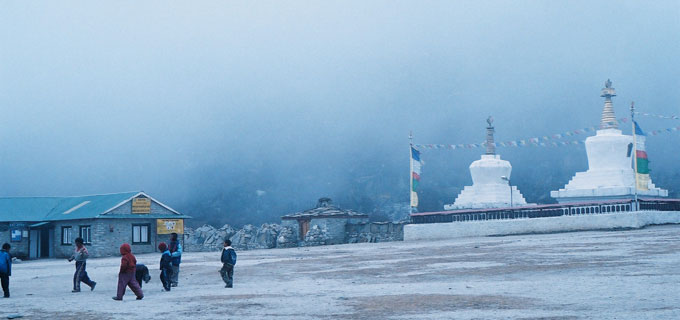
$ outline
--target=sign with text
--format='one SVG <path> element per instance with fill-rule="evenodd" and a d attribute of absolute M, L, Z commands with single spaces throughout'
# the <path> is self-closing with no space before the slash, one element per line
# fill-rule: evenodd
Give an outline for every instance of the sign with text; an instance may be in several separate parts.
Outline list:
<path fill-rule="evenodd" d="M 170 234 L 172 233 L 183 234 L 184 229 L 183 226 L 183 219 L 157 219 L 157 234 Z"/>
<path fill-rule="evenodd" d="M 151 211 L 151 200 L 148 198 L 136 198 L 132 199 L 132 213 L 135 214 L 149 214 Z"/>
<path fill-rule="evenodd" d="M 10 223 L 9 226 L 12 229 L 17 229 L 22 230 L 27 228 L 27 224 L 18 222 L 20 223 L 13 222 L 15 223 Z"/>

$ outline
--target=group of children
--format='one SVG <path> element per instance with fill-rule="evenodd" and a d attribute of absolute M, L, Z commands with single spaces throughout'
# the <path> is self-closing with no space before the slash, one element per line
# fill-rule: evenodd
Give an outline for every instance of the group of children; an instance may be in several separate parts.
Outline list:
<path fill-rule="evenodd" d="M 117 295 L 111 298 L 118 301 L 122 300 L 128 286 L 135 295 L 137 300 L 143 300 L 142 281 L 148 283 L 150 279 L 148 268 L 143 264 L 138 264 L 129 244 L 125 243 L 120 246 L 121 262 L 118 278 Z M 162 241 L 158 246 L 161 253 L 160 266 L 160 278 L 165 292 L 178 285 L 179 265 L 181 261 L 182 247 L 177 239 L 178 235 L 173 232 L 169 245 Z M 67 261 L 76 261 L 76 269 L 73 279 L 73 293 L 80 292 L 80 283 L 82 282 L 89 286 L 90 290 L 94 290 L 97 283 L 89 278 L 86 269 L 86 261 L 89 255 L 82 238 L 78 237 L 75 241 L 76 246 L 73 254 Z M 224 247 L 221 254 L 221 261 L 223 265 L 220 272 L 226 288 L 233 288 L 233 272 L 237 256 L 235 251 L 231 246 L 231 241 L 227 239 L 224 243 Z M 4 243 L 0 252 L 0 278 L 5 298 L 9 298 L 9 276 L 11 276 L 11 268 L 12 262 L 10 252 L 10 244 Z"/>

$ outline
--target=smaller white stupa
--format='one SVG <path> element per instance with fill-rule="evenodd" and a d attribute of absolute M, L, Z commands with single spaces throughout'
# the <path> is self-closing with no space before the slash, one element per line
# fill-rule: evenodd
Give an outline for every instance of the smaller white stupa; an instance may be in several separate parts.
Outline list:
<path fill-rule="evenodd" d="M 473 182 L 473 186 L 465 186 L 461 193 L 458 195 L 453 204 L 445 205 L 443 209 L 448 210 L 482 208 L 494 208 L 527 205 L 526 201 L 518 189 L 510 185 L 510 179 L 512 168 L 511 164 L 507 161 L 500 158 L 495 151 L 493 119 L 490 116 L 487 120 L 486 154 L 482 155 L 480 160 L 473 161 L 469 168 Z"/>

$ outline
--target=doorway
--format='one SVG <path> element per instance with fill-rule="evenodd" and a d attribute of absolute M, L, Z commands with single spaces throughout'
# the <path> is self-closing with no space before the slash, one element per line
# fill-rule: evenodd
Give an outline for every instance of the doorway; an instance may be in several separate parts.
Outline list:
<path fill-rule="evenodd" d="M 40 230 L 40 244 L 39 257 L 42 258 L 49 258 L 50 256 L 50 240 L 49 233 L 50 235 L 49 229 L 45 228 L 44 228 Z"/>
<path fill-rule="evenodd" d="M 300 240 L 304 242 L 305 236 L 309 230 L 309 220 L 299 220 Z"/>
<path fill-rule="evenodd" d="M 29 258 L 32 259 L 36 259 L 39 257 L 40 247 L 40 230 L 32 229 L 29 234 Z"/>
<path fill-rule="evenodd" d="M 29 234 L 29 258 L 32 259 L 44 258 L 48 258 L 53 256 L 53 245 L 54 232 L 47 224 L 44 224 L 37 226 L 39 228 L 30 229 Z"/>

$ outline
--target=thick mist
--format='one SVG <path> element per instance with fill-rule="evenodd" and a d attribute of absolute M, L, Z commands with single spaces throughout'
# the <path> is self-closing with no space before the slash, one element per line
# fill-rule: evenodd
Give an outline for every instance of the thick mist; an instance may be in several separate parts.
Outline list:
<path fill-rule="evenodd" d="M 365 211 L 380 220 L 383 207 L 408 201 L 408 134 L 413 131 L 415 144 L 480 143 L 485 136 L 486 117 L 494 116 L 497 141 L 530 138 L 598 125 L 603 102 L 598 93 L 608 77 L 619 94 L 613 99 L 617 118 L 628 117 L 631 100 L 640 112 L 680 115 L 680 4 L 675 1 L 572 1 L 565 3 L 526 1 L 283 1 L 239 2 L 209 1 L 196 3 L 119 1 L 108 3 L 55 2 L 51 3 L 0 2 L 0 196 L 74 195 L 142 190 L 184 213 L 197 217 L 191 223 L 213 222 L 234 224 L 276 222 L 281 215 L 312 207 L 320 196 L 328 196 L 344 207 Z M 550 202 L 549 191 L 564 186 L 575 172 L 587 169 L 584 145 L 549 148 L 498 148 L 498 153 L 513 164 L 512 180 L 531 202 Z M 471 181 L 467 168 L 484 150 L 424 150 L 420 211 L 438 210 Z M 680 132 L 648 137 L 653 182 L 677 196 L 680 189 L 678 159 Z M 679 126 L 680 121 L 638 117 L 641 126 L 647 131 Z M 590 134 L 581 134 L 566 140 L 583 140 Z M 629 124 L 623 124 L 624 133 L 630 134 Z"/>

